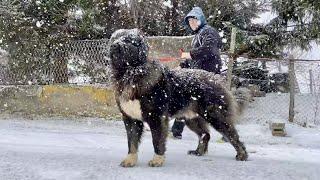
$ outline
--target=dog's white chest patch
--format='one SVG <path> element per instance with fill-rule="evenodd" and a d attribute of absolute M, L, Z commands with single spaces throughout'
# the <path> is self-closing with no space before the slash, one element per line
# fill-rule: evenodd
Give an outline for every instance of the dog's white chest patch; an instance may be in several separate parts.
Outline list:
<path fill-rule="evenodd" d="M 129 116 L 134 119 L 138 120 L 142 120 L 142 116 L 141 105 L 139 100 L 131 100 L 127 101 L 123 100 L 120 100 L 120 106 L 123 111 Z"/>

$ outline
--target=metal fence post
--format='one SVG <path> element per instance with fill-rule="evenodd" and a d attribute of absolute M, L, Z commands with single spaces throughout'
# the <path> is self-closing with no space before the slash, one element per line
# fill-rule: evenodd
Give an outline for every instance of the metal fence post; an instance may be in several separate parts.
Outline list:
<path fill-rule="evenodd" d="M 230 91 L 231 90 L 232 74 L 234 62 L 236 58 L 235 55 L 236 38 L 237 31 L 236 27 L 232 27 L 231 41 L 230 46 L 230 52 L 231 56 L 229 60 L 228 66 L 227 77 L 227 89 L 228 87 Z"/>
<path fill-rule="evenodd" d="M 311 69 L 309 70 L 310 84 L 310 93 L 313 94 L 314 93 L 313 90 L 314 90 L 313 83 L 313 74 Z"/>
<path fill-rule="evenodd" d="M 289 112 L 289 122 L 293 122 L 294 118 L 294 109 L 295 87 L 295 77 L 294 66 L 294 62 L 293 57 L 290 57 L 289 60 L 289 75 L 290 91 L 290 95 Z"/>

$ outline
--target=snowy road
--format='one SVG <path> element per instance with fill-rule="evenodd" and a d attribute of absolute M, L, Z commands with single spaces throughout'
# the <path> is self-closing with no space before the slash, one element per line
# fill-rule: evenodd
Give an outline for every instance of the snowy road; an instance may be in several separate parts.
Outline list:
<path fill-rule="evenodd" d="M 125 157 L 127 150 L 126 136 L 122 122 L 108 121 L 97 119 L 68 120 L 61 118 L 55 118 L 36 120 L 26 120 L 22 118 L 0 118 L 0 179 L 7 180 L 15 179 L 23 180 L 28 179 L 32 180 L 43 179 L 111 179 L 135 179 L 140 180 L 145 179 L 160 180 L 175 179 L 183 180 L 200 179 L 279 179 L 320 179 L 320 132 L 318 128 L 302 128 L 294 125 L 287 127 L 289 137 L 281 138 L 275 138 L 271 136 L 267 126 L 252 124 L 237 125 L 239 132 L 250 153 L 249 162 L 238 162 L 234 160 L 235 150 L 228 143 L 217 143 L 216 140 L 221 136 L 212 130 L 213 137 L 209 149 L 208 155 L 201 157 L 195 157 L 187 155 L 187 150 L 192 149 L 196 146 L 197 138 L 188 129 L 184 132 L 182 141 L 169 138 L 167 148 L 167 159 L 164 167 L 158 168 L 149 168 L 146 163 L 153 157 L 153 150 L 151 142 L 150 132 L 146 132 L 141 145 L 138 165 L 133 168 L 123 168 L 119 166 L 120 161 Z"/>

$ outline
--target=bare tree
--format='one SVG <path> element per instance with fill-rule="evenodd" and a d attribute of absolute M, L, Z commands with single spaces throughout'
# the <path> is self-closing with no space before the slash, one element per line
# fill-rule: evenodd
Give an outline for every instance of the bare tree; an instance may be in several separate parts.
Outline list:
<path fill-rule="evenodd" d="M 139 22 L 139 11 L 141 10 L 138 2 L 140 0 L 130 0 L 129 3 L 130 14 L 132 15 L 132 18 L 134 22 L 135 26 L 138 26 Z"/>

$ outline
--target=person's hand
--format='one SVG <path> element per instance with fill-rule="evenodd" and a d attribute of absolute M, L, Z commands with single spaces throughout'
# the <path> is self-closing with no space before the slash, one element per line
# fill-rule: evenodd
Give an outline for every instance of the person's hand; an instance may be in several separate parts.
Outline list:
<path fill-rule="evenodd" d="M 181 58 L 186 59 L 191 59 L 190 53 L 188 52 L 182 52 L 181 54 Z"/>

